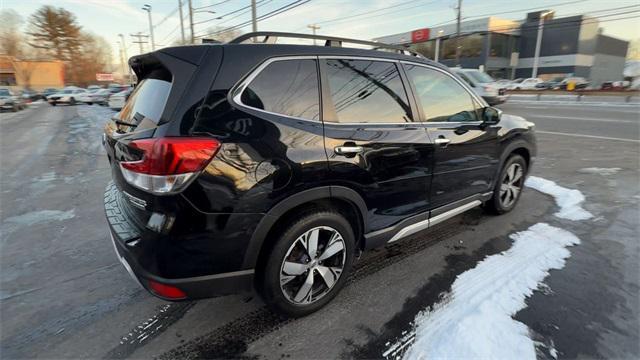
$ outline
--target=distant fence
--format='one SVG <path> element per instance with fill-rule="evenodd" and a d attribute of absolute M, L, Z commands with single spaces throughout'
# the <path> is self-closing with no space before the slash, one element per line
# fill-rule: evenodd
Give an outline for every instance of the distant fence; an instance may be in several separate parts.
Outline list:
<path fill-rule="evenodd" d="M 514 91 L 507 91 L 508 98 L 509 100 L 557 102 L 587 102 L 591 103 L 595 102 L 606 103 L 631 103 L 635 104 L 640 103 L 640 91 L 589 90 L 564 91 L 560 90 L 518 90 Z"/>

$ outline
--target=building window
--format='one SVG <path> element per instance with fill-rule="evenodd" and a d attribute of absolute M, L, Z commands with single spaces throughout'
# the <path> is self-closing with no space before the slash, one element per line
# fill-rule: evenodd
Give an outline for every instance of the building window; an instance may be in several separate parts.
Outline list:
<path fill-rule="evenodd" d="M 435 59 L 435 54 L 436 40 L 430 40 L 430 41 L 419 43 L 413 44 L 408 48 L 413 51 L 421 54 L 427 58 L 431 59 Z"/>
<path fill-rule="evenodd" d="M 461 36 L 459 39 L 459 45 L 461 48 L 460 58 L 474 58 L 481 57 L 483 48 L 484 36 L 480 34 L 470 34 L 472 35 Z M 456 40 L 454 36 L 453 38 L 444 39 L 442 46 L 442 59 L 455 59 L 456 49 Z"/>
<path fill-rule="evenodd" d="M 512 52 L 517 51 L 516 47 L 517 39 L 516 37 L 504 34 L 494 33 L 490 33 L 490 48 L 489 57 L 495 57 L 510 58 Z"/>

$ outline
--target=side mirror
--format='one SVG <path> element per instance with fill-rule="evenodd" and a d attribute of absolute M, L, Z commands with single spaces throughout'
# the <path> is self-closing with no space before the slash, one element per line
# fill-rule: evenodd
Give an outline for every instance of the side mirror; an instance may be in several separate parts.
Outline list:
<path fill-rule="evenodd" d="M 492 107 L 487 107 L 483 109 L 482 116 L 482 120 L 484 124 L 491 125 L 499 123 L 500 120 L 502 115 L 502 110 Z"/>

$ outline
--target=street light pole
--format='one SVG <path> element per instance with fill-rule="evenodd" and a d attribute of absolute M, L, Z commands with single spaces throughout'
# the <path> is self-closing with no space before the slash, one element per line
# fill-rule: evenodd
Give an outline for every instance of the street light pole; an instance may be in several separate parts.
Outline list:
<path fill-rule="evenodd" d="M 155 49 L 155 46 L 153 28 L 151 11 L 152 9 L 151 5 L 146 4 L 141 8 L 144 10 L 148 12 L 149 28 L 150 34 L 150 38 L 152 51 L 156 50 Z"/>
<path fill-rule="evenodd" d="M 441 37 L 443 33 L 443 30 L 438 30 L 437 35 L 435 49 L 434 61 L 437 62 L 438 62 L 439 58 L 439 52 Z"/>
<path fill-rule="evenodd" d="M 534 59 L 531 78 L 536 78 L 538 73 L 538 67 L 540 52 L 544 23 L 544 18 L 549 15 L 553 13 L 553 11 L 547 11 L 540 13 L 540 18 L 539 18 L 537 35 L 535 51 L 534 55 Z"/>
<path fill-rule="evenodd" d="M 182 45 L 186 44 L 185 43 L 185 35 L 183 21 L 183 11 L 182 6 L 183 8 L 182 0 L 178 0 L 179 5 L 179 9 L 180 23 L 181 35 Z"/>
<path fill-rule="evenodd" d="M 194 30 L 193 17 L 193 11 L 192 0 L 188 0 L 189 12 L 189 18 L 190 26 L 191 38 L 190 43 L 193 44 L 194 44 L 195 40 Z"/>
<path fill-rule="evenodd" d="M 252 20 L 252 32 L 257 32 L 257 15 L 256 4 L 256 0 L 251 0 L 251 4 Z"/>

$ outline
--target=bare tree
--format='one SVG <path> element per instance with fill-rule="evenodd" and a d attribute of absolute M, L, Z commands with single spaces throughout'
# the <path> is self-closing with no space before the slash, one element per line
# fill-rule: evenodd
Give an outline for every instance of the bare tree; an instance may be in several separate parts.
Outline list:
<path fill-rule="evenodd" d="M 24 50 L 22 35 L 20 29 L 23 21 L 19 14 L 15 11 L 11 9 L 6 9 L 1 11 L 0 12 L 0 31 L 0 54 L 8 55 L 12 57 L 19 57 L 23 54 Z"/>

